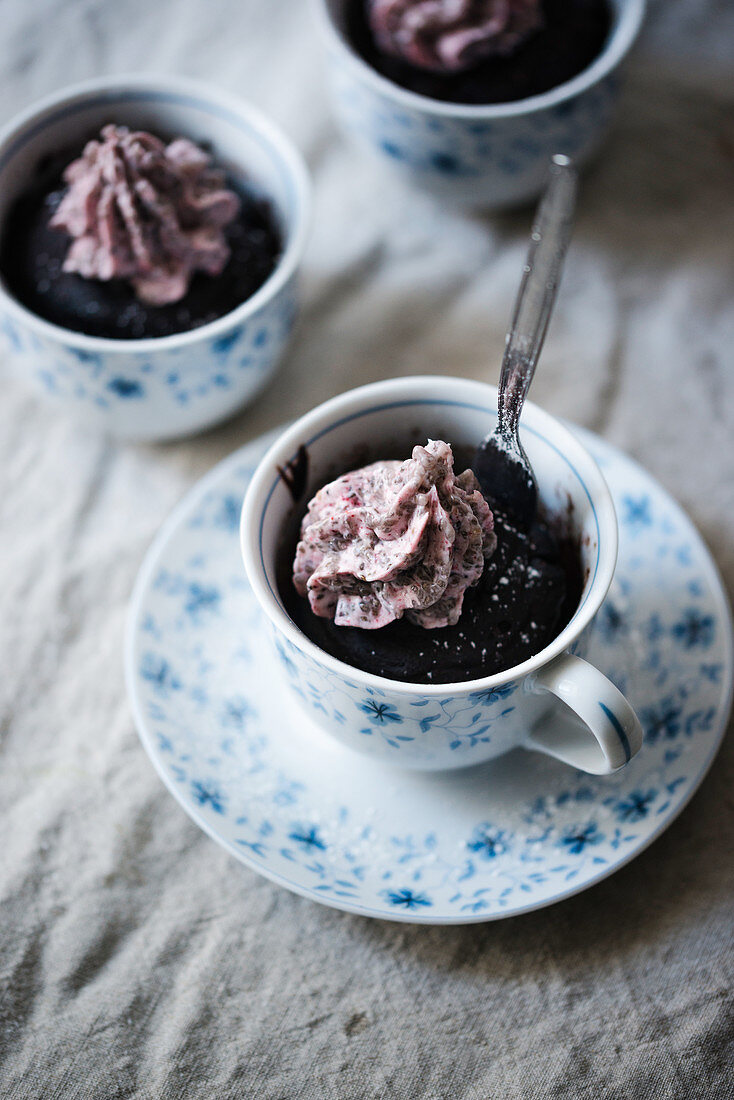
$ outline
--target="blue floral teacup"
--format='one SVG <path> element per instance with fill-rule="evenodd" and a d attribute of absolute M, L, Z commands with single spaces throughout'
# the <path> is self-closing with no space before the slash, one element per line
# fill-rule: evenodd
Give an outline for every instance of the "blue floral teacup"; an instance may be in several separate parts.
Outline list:
<path fill-rule="evenodd" d="M 218 162 L 236 172 L 271 200 L 283 237 L 283 252 L 272 274 L 251 298 L 219 319 L 190 331 L 160 338 L 123 340 L 93 338 L 50 323 L 19 304 L 0 281 L 0 336 L 6 336 L 16 368 L 27 381 L 59 407 L 119 438 L 134 440 L 169 439 L 197 432 L 231 415 L 255 396 L 272 376 L 284 349 L 297 312 L 296 277 L 306 238 L 310 189 L 305 166 L 292 144 L 259 112 L 232 96 L 196 82 L 174 78 L 137 76 L 94 80 L 53 95 L 10 123 L 0 136 L 0 221 L 43 156 L 78 146 L 110 120 L 166 135 L 179 134 L 211 147 Z"/>
<path fill-rule="evenodd" d="M 270 623 L 274 646 L 284 676 L 302 708 L 319 726 L 345 744 L 390 763 L 420 769 L 448 769 L 484 762 L 518 746 L 539 750 L 593 774 L 610 773 L 625 765 L 641 748 L 642 730 L 630 703 L 604 675 L 581 657 L 589 626 L 603 602 L 613 575 L 617 552 L 617 521 L 609 491 L 594 460 L 569 430 L 531 403 L 525 406 L 521 431 L 523 442 L 538 477 L 542 504 L 549 513 L 568 516 L 572 535 L 578 539 L 585 581 L 579 606 L 565 629 L 540 654 L 505 672 L 473 681 L 436 685 L 402 683 L 359 671 L 322 651 L 297 628 L 285 610 L 277 587 L 277 558 L 288 521 L 293 518 L 294 500 L 281 474 L 306 446 L 309 471 L 301 506 L 321 485 L 363 460 L 400 450 L 408 455 L 415 442 L 440 437 L 457 446 L 473 447 L 492 427 L 497 415 L 497 389 L 469 380 L 432 376 L 404 378 L 367 385 L 332 399 L 292 424 L 268 451 L 253 476 L 242 510 L 241 538 L 244 561 L 252 588 Z M 566 721 L 542 722 L 543 716 L 559 700 L 565 705 Z"/>
<path fill-rule="evenodd" d="M 457 204 L 483 209 L 500 208 L 525 202 L 538 195 L 545 184 L 549 157 L 560 152 L 571 156 L 580 165 L 599 147 L 611 120 L 619 88 L 619 67 L 637 35 L 645 11 L 645 0 L 611 0 L 613 23 L 606 45 L 594 62 L 573 79 L 540 95 L 502 104 L 466 105 L 444 102 L 411 92 L 382 76 L 357 54 L 348 41 L 344 25 L 347 0 L 314 0 L 326 43 L 328 75 L 335 111 L 345 131 L 377 154 L 411 182 Z"/>

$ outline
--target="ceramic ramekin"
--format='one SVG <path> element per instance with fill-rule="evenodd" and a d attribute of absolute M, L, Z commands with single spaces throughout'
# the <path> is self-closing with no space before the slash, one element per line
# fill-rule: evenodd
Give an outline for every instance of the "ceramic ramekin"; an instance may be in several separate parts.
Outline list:
<path fill-rule="evenodd" d="M 619 67 L 637 36 L 645 12 L 645 0 L 611 0 L 613 23 L 605 48 L 592 64 L 575 77 L 545 93 L 517 101 L 493 105 L 460 105 L 439 101 L 408 91 L 379 74 L 356 53 L 346 38 L 344 13 L 348 0 L 313 0 L 326 45 L 328 79 L 335 111 L 345 131 L 380 156 L 409 181 L 453 203 L 479 209 L 497 209 L 523 203 L 538 195 L 545 183 L 549 157 L 557 153 L 567 154 L 581 165 L 597 150 L 608 128 L 619 93 Z"/>
<path fill-rule="evenodd" d="M 593 774 L 606 774 L 624 766 L 642 745 L 642 731 L 631 705 L 602 673 L 582 659 L 588 630 L 605 597 L 614 572 L 617 550 L 617 521 L 609 490 L 593 458 L 569 430 L 538 407 L 525 403 L 521 430 L 523 443 L 538 477 L 541 501 L 549 513 L 567 516 L 580 550 L 585 581 L 579 605 L 571 621 L 544 651 L 510 670 L 493 676 L 452 684 L 407 684 L 365 673 L 328 655 L 302 634 L 286 612 L 277 587 L 278 555 L 289 552 L 282 539 L 289 520 L 325 482 L 365 461 L 396 453 L 408 455 L 415 442 L 443 438 L 455 445 L 474 447 L 497 420 L 497 392 L 494 387 L 463 379 L 426 376 L 379 382 L 341 395 L 316 408 L 288 428 L 263 458 L 253 477 L 242 509 L 241 538 L 244 562 L 253 591 L 268 618 L 283 677 L 310 718 L 339 741 L 386 762 L 419 769 L 449 769 L 487 761 L 518 746 L 539 750 Z M 302 444 L 308 456 L 308 480 L 298 506 L 279 472 L 295 460 Z M 566 706 L 566 721 L 542 722 L 544 715 L 559 700 Z"/>
<path fill-rule="evenodd" d="M 0 330 L 8 340 L 18 371 L 54 402 L 119 438 L 134 440 L 163 440 L 197 432 L 231 415 L 255 396 L 270 378 L 283 351 L 297 312 L 296 276 L 307 233 L 310 187 L 304 162 L 289 140 L 258 111 L 231 95 L 188 80 L 138 76 L 98 79 L 54 94 L 14 120 L 0 135 L 0 227 L 9 207 L 40 159 L 49 153 L 80 145 L 109 121 L 165 134 L 180 134 L 212 147 L 216 161 L 239 174 L 272 202 L 284 239 L 283 253 L 273 273 L 254 295 L 220 319 L 191 331 L 162 338 L 129 340 L 91 338 L 45 321 L 17 302 L 0 283 Z"/>

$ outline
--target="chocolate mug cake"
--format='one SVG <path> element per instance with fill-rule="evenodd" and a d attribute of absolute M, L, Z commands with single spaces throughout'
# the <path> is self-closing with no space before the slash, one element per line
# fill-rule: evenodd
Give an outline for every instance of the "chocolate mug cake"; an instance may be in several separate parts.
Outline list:
<path fill-rule="evenodd" d="M 282 249 L 281 235 L 270 204 L 252 192 L 246 183 L 213 166 L 209 154 L 189 139 L 178 137 L 167 142 L 147 132 L 108 123 L 76 156 L 66 151 L 46 158 L 6 216 L 0 255 L 0 275 L 16 299 L 43 319 L 88 336 L 118 339 L 164 337 L 205 325 L 237 308 L 263 284 L 275 268 Z"/>
<path fill-rule="evenodd" d="M 543 650 L 569 621 L 579 601 L 582 587 L 580 556 L 574 541 L 537 516 L 526 529 L 520 529 L 492 501 L 491 486 L 480 486 L 470 468 L 455 476 L 453 450 L 446 442 L 429 440 L 426 446 L 416 446 L 408 461 L 379 461 L 347 473 L 320 488 L 302 516 L 297 544 L 287 539 L 281 558 L 280 593 L 289 615 L 307 637 L 326 652 L 352 666 L 389 679 L 417 683 L 446 683 L 477 679 L 508 670 Z"/>

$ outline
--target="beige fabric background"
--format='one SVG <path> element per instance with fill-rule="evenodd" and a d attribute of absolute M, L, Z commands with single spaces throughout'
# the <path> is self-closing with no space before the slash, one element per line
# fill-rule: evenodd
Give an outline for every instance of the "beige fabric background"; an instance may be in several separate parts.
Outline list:
<path fill-rule="evenodd" d="M 47 410 L 2 368 L 0 407 L 0 1095 L 12 1100 L 395 1097 L 475 1100 L 547 1097 L 725 1100 L 734 1093 L 732 997 L 732 744 L 726 742 L 698 796 L 661 840 L 613 878 L 555 908 L 488 926 L 441 929 L 390 925 L 326 910 L 275 887 L 234 862 L 198 831 L 163 789 L 136 738 L 122 685 L 121 646 L 125 603 L 144 551 L 166 513 L 197 478 L 238 445 L 339 390 L 398 372 L 446 371 L 494 379 L 528 228 L 528 212 L 489 221 L 435 213 L 429 202 L 398 187 L 339 140 L 329 118 L 304 0 L 33 0 L 0 2 L 0 119 L 70 80 L 104 72 L 157 69 L 206 77 L 252 98 L 275 116 L 305 152 L 316 181 L 315 226 L 305 266 L 306 307 L 300 331 L 276 383 L 252 410 L 199 439 L 169 446 L 126 448 L 102 440 Z M 711 546 L 730 588 L 734 582 L 734 266 L 734 88 L 730 85 L 734 11 L 728 0 L 655 0 L 614 137 L 584 182 L 577 232 L 534 398 L 550 410 L 599 431 L 643 461 L 690 511 Z"/>

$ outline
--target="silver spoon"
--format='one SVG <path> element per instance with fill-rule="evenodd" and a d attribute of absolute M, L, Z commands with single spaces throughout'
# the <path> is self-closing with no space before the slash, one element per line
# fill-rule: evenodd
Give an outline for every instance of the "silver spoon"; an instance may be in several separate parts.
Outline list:
<path fill-rule="evenodd" d="M 522 407 L 533 377 L 555 300 L 564 259 L 571 233 L 577 186 L 577 174 L 568 156 L 556 155 L 551 160 L 549 184 L 539 206 L 531 237 L 531 241 L 511 323 L 507 335 L 499 382 L 497 427 L 478 447 L 472 465 L 483 491 L 493 504 L 521 529 L 529 529 L 537 510 L 537 483 L 531 466 L 519 439 L 518 428 Z"/>

